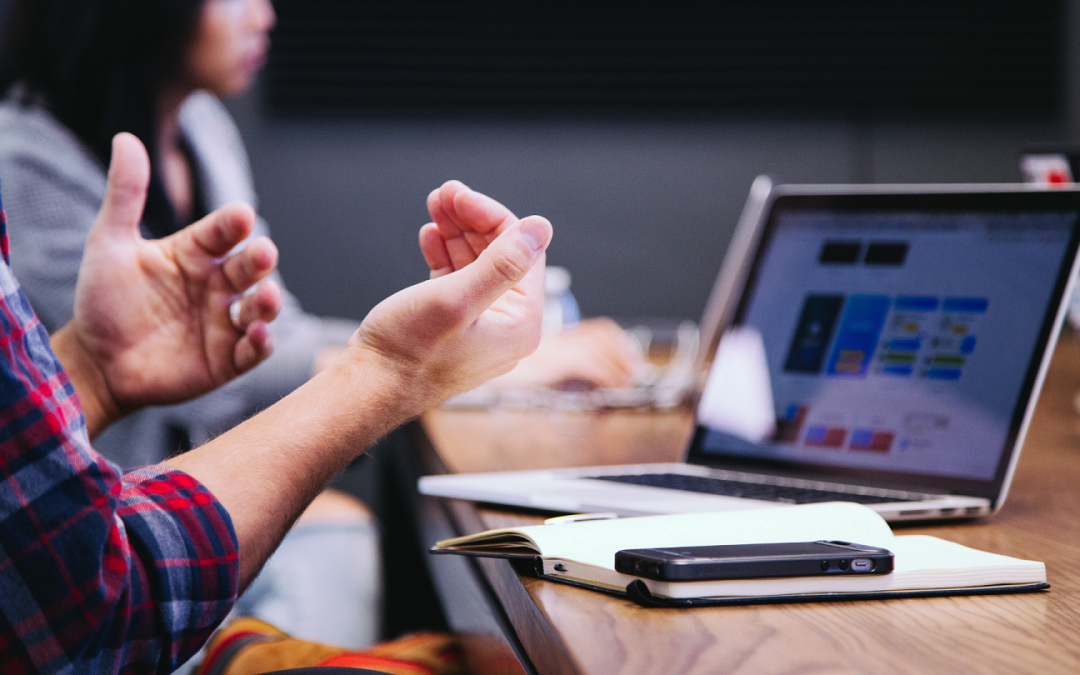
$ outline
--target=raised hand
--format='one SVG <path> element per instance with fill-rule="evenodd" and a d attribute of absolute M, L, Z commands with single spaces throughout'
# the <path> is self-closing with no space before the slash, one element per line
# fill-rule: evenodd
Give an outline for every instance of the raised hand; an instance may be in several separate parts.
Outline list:
<path fill-rule="evenodd" d="M 599 319 L 583 323 L 576 329 L 545 337 L 535 352 L 522 359 L 516 369 L 492 382 L 492 386 L 499 389 L 559 386 L 563 384 L 579 382 L 591 387 L 622 387 L 631 385 L 635 367 L 639 365 L 640 357 L 629 348 L 626 334 L 610 319 Z M 420 246 L 434 279 L 460 269 L 473 262 L 507 228 L 518 221 L 512 212 L 497 201 L 473 191 L 459 181 L 449 181 L 428 196 L 428 209 L 433 221 L 420 230 Z"/>
<path fill-rule="evenodd" d="M 349 345 L 377 354 L 401 382 L 401 393 L 415 396 L 414 414 L 512 369 L 520 359 L 535 350 L 539 342 L 544 294 L 544 253 L 553 233 L 549 221 L 536 215 L 519 221 L 508 209 L 488 197 L 475 192 L 454 180 L 432 193 L 427 202 L 435 222 L 423 227 L 420 236 L 421 249 L 432 270 L 430 280 L 395 294 L 372 309 Z"/>
<path fill-rule="evenodd" d="M 149 160 L 140 142 L 129 133 L 115 136 L 105 200 L 87 240 L 77 285 L 73 320 L 53 337 L 53 346 L 70 371 L 86 410 L 91 434 L 121 416 L 144 405 L 178 402 L 205 393 L 255 366 L 272 352 L 272 340 L 267 324 L 275 318 L 282 304 L 281 290 L 274 282 L 262 281 L 277 265 L 277 248 L 265 237 L 254 240 L 236 254 L 230 251 L 251 233 L 256 216 L 250 206 L 239 204 L 226 206 L 166 239 L 145 241 L 138 232 L 150 174 Z M 239 300 L 238 309 L 230 319 L 230 305 Z"/>

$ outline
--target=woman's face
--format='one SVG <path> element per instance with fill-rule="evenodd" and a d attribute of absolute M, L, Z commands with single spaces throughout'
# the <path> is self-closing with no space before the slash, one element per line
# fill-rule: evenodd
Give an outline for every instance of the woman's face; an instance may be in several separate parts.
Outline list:
<path fill-rule="evenodd" d="M 196 27 L 195 33 L 185 55 L 184 84 L 194 89 L 205 89 L 221 96 L 236 95 L 246 90 L 264 64 L 269 45 L 268 33 L 277 20 L 270 0 L 206 0 Z"/>

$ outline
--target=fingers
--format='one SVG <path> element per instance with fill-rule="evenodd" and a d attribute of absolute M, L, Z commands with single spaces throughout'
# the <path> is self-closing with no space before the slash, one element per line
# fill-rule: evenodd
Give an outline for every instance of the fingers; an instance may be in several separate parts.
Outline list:
<path fill-rule="evenodd" d="M 538 383 L 545 386 L 554 386 L 566 381 L 584 381 L 595 387 L 610 388 L 631 385 L 636 364 L 635 357 L 628 347 L 625 333 L 610 319 L 587 319 L 574 328 L 545 337 L 541 347 L 532 358 L 540 358 L 544 363 L 544 373 L 551 376 Z"/>
<path fill-rule="evenodd" d="M 267 358 L 272 354 L 274 343 L 268 324 L 275 319 L 283 304 L 282 292 L 278 284 L 272 281 L 265 281 L 253 292 L 240 299 L 240 308 L 234 326 L 243 333 L 234 346 L 233 355 L 234 366 L 238 374 L 249 370 Z"/>
<path fill-rule="evenodd" d="M 517 220 L 514 214 L 499 202 L 473 190 L 458 181 L 449 181 L 428 196 L 428 206 L 431 216 L 444 240 L 448 255 L 455 269 L 460 269 L 473 262 L 495 237 Z"/>
<path fill-rule="evenodd" d="M 239 330 L 246 333 L 249 326 L 257 322 L 270 323 L 276 318 L 283 305 L 283 295 L 280 287 L 277 283 L 268 280 L 262 282 L 255 291 L 244 296 L 239 301 L 238 310 L 235 314 L 234 326 Z"/>
<path fill-rule="evenodd" d="M 204 254 L 213 257 L 222 257 L 229 253 L 233 248 L 251 234 L 254 228 L 256 216 L 251 206 L 243 203 L 235 203 L 224 206 L 174 235 L 179 243 L 189 250 L 194 247 Z"/>
<path fill-rule="evenodd" d="M 454 198 L 458 193 L 469 189 L 459 181 L 451 180 L 432 192 L 428 198 L 428 208 L 431 216 L 444 240 L 448 255 L 455 270 L 473 262 L 478 254 L 464 237 L 467 227 L 458 216 L 454 208 Z"/>
<path fill-rule="evenodd" d="M 605 349 L 599 345 L 582 348 L 580 355 L 580 361 L 575 361 L 567 364 L 566 380 L 583 380 L 595 387 L 602 388 L 612 388 L 628 386 L 631 382 L 633 373 L 628 367 L 626 360 L 621 358 L 619 354 Z"/>
<path fill-rule="evenodd" d="M 456 221 L 456 216 L 453 212 L 453 196 L 446 200 L 446 206 L 444 206 L 443 193 L 448 192 L 453 194 L 466 187 L 458 181 L 448 181 L 430 193 L 427 199 L 427 207 L 432 220 L 447 239 L 460 236 L 461 230 Z"/>
<path fill-rule="evenodd" d="M 431 271 L 431 278 L 437 278 L 455 271 L 446 247 L 446 242 L 435 223 L 429 223 L 421 228 L 419 235 L 420 248 L 425 260 Z"/>
<path fill-rule="evenodd" d="M 629 386 L 632 382 L 634 371 L 622 345 L 616 345 L 605 347 L 598 345 L 593 355 L 596 366 L 596 370 L 593 380 L 595 386 L 608 388 Z"/>
<path fill-rule="evenodd" d="M 608 317 L 599 317 L 581 321 L 578 325 L 566 333 L 571 336 L 580 335 L 594 345 L 622 370 L 628 373 L 632 372 L 640 364 L 641 356 L 630 337 L 618 324 Z"/>
<path fill-rule="evenodd" d="M 535 289 L 530 288 L 530 293 L 542 301 L 542 268 L 536 266 L 551 240 L 552 226 L 546 219 L 539 216 L 531 216 L 508 228 L 488 246 L 475 263 L 468 266 L 447 277 L 447 292 L 465 300 L 466 310 L 465 322 L 470 323 L 500 297 L 520 283 L 532 270 Z"/>
<path fill-rule="evenodd" d="M 476 253 L 464 238 L 464 233 L 452 208 L 453 202 L 452 197 L 447 200 L 442 199 L 442 193 L 447 192 L 454 193 L 465 186 L 456 181 L 449 181 L 440 188 L 432 192 L 428 198 L 428 206 L 429 212 L 444 242 L 444 246 L 453 269 L 459 269 L 470 263 L 476 259 Z"/>
<path fill-rule="evenodd" d="M 261 321 L 257 321 L 247 326 L 245 333 L 236 343 L 233 354 L 234 366 L 238 374 L 246 372 L 270 356 L 273 351 L 273 337 L 266 323 Z"/>
<path fill-rule="evenodd" d="M 577 330 L 585 332 L 593 343 L 597 352 L 597 360 L 605 364 L 608 380 L 603 386 L 614 387 L 631 385 L 634 375 L 641 363 L 641 355 L 634 348 L 629 336 L 615 322 L 608 318 L 598 318 L 584 321 L 579 326 Z"/>
<path fill-rule="evenodd" d="M 453 201 L 454 211 L 460 221 L 467 226 L 463 228 L 466 232 L 470 230 L 482 234 L 499 233 L 517 219 L 513 213 L 499 202 L 483 194 L 467 188 L 454 194 Z"/>
<path fill-rule="evenodd" d="M 215 262 L 223 258 L 222 272 L 233 293 L 242 293 L 272 272 L 278 263 L 278 249 L 267 237 L 259 237 L 250 242 L 241 250 L 230 256 L 230 252 L 250 235 L 254 227 L 256 217 L 252 208 L 246 204 L 237 203 L 223 206 L 204 218 L 163 240 L 166 245 L 173 247 L 177 256 L 195 269 L 204 268 L 208 262 Z"/>
<path fill-rule="evenodd" d="M 270 274 L 276 267 L 278 259 L 278 249 L 268 237 L 259 237 L 250 242 L 241 250 L 225 259 L 222 265 L 222 272 L 234 293 L 242 293 L 255 284 Z"/>
<path fill-rule="evenodd" d="M 150 161 L 145 149 L 139 139 L 128 133 L 120 133 L 113 137 L 111 158 L 105 195 L 94 228 L 97 233 L 106 236 L 139 237 L 139 224 L 142 218 L 150 176 Z"/>

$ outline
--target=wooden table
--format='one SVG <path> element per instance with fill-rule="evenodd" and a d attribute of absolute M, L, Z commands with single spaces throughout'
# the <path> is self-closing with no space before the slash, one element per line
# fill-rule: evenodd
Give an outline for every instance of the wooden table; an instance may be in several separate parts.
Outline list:
<path fill-rule="evenodd" d="M 459 596 L 443 603 L 450 624 L 467 635 L 468 658 L 475 671 L 603 674 L 780 673 L 1080 673 L 1080 420 L 1071 403 L 1080 386 L 1080 345 L 1067 334 L 1056 353 L 1006 505 L 999 514 L 979 522 L 902 528 L 904 533 L 926 533 L 995 553 L 1045 561 L 1052 589 L 1045 593 L 901 600 L 765 605 L 685 610 L 645 609 L 621 599 L 521 575 L 506 561 L 435 556 L 431 563 L 436 582 L 453 565 L 473 576 L 469 582 L 447 581 Z M 426 415 L 422 424 L 431 442 L 424 460 L 428 468 L 464 472 L 676 460 L 692 430 L 688 413 L 465 412 L 441 410 Z M 470 533 L 493 527 L 538 522 L 540 516 L 480 507 L 466 501 L 425 499 L 428 542 L 441 535 Z M 475 618 L 485 611 L 490 615 L 487 623 Z"/>

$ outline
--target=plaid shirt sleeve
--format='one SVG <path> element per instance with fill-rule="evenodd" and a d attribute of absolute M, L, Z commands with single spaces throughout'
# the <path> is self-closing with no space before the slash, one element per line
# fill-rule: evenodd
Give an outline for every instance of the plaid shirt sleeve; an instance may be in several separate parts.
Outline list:
<path fill-rule="evenodd" d="M 203 644 L 234 603 L 238 585 L 237 542 L 229 516 L 207 489 L 186 474 L 162 468 L 147 468 L 124 473 L 92 450 L 76 392 L 49 345 L 49 339 L 8 267 L 8 239 L 0 209 L 0 482 L 0 672 L 7 674 L 76 672 L 83 673 L 171 672 Z"/>

